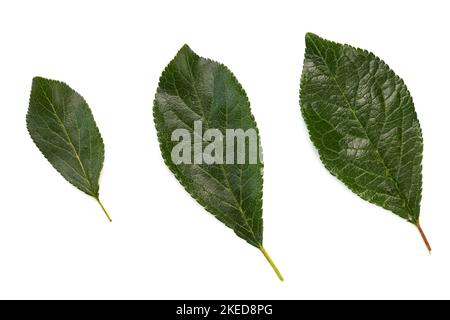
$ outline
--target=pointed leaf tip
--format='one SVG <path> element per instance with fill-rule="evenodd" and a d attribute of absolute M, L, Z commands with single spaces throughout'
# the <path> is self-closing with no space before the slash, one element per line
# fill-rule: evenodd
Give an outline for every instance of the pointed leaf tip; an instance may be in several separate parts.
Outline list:
<path fill-rule="evenodd" d="M 305 42 L 307 45 L 313 41 L 318 40 L 316 39 L 320 39 L 322 38 L 317 35 L 313 33 L 309 32 L 308 31 L 305 35 Z"/>
<path fill-rule="evenodd" d="M 182 45 L 181 49 L 190 50 L 191 50 L 191 49 L 187 43 L 186 43 Z"/>
<path fill-rule="evenodd" d="M 177 55 L 181 53 L 186 54 L 195 54 L 195 53 L 190 47 L 188 44 L 183 44 L 183 45 L 178 52 L 178 54 Z"/>

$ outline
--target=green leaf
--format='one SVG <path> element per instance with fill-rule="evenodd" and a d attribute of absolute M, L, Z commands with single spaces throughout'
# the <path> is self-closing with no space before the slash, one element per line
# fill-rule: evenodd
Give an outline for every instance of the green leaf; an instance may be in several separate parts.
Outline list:
<path fill-rule="evenodd" d="M 176 129 L 185 129 L 191 139 L 199 138 L 200 147 L 204 147 L 211 143 L 201 134 L 195 133 L 195 121 L 201 121 L 203 131 L 217 128 L 225 138 L 227 129 L 253 129 L 257 136 L 259 145 L 259 136 L 256 124 L 245 92 L 230 70 L 222 64 L 200 57 L 185 44 L 162 73 L 154 102 L 154 119 L 163 158 L 166 164 L 190 195 L 208 211 L 236 233 L 240 237 L 263 252 L 280 278 L 281 276 L 263 247 L 262 195 L 263 175 L 263 164 L 259 158 L 252 165 L 249 160 L 251 150 L 246 143 L 245 157 L 248 161 L 243 164 L 232 162 L 207 164 L 203 161 L 194 161 L 202 156 L 202 151 L 193 147 L 187 156 L 190 160 L 180 163 L 173 163 L 171 154 L 178 144 L 178 140 L 173 141 L 172 134 Z"/>
<path fill-rule="evenodd" d="M 110 218 L 99 199 L 99 178 L 104 159 L 104 144 L 89 107 L 84 98 L 64 83 L 35 76 L 33 80 L 28 112 L 26 117 L 28 130 L 32 139 L 41 152 L 57 171 L 68 181 L 80 190 L 96 199 L 111 222 Z"/>
<path fill-rule="evenodd" d="M 381 60 L 370 52 L 326 40 L 308 32 L 306 36 L 306 47 L 300 94 L 301 109 L 312 141 L 319 153 L 325 167 L 355 193 L 364 199 L 388 210 L 416 225 L 419 229 L 429 250 L 429 246 L 419 224 L 420 207 L 422 183 L 422 159 L 423 143 L 421 130 L 410 94 L 403 81 Z"/>

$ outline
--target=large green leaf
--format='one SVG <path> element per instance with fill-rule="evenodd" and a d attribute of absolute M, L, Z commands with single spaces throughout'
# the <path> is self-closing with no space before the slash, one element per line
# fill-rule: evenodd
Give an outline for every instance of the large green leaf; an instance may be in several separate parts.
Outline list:
<path fill-rule="evenodd" d="M 259 158 L 251 165 L 249 160 L 242 164 L 222 164 L 218 163 L 210 164 L 192 161 L 202 152 L 193 148 L 191 163 L 173 163 L 171 154 L 179 141 L 172 141 L 172 133 L 178 129 L 186 129 L 190 137 L 194 140 L 194 121 L 202 121 L 203 130 L 218 129 L 225 137 L 227 129 L 252 129 L 258 133 L 255 121 L 245 92 L 230 70 L 222 64 L 199 57 L 185 44 L 162 73 L 154 102 L 154 118 L 161 150 L 165 163 L 184 187 L 203 207 L 235 232 L 240 237 L 263 252 L 281 279 L 281 277 L 262 246 L 263 240 L 262 204 L 263 166 Z M 245 159 L 249 159 L 248 143 L 245 149 Z M 210 142 L 202 139 L 202 144 L 205 148 Z"/>
<path fill-rule="evenodd" d="M 79 189 L 97 200 L 110 221 L 111 220 L 99 199 L 99 178 L 104 159 L 104 145 L 90 109 L 84 98 L 63 82 L 36 77 L 33 81 L 27 116 L 27 127 L 32 139 L 42 153 L 52 165 L 66 180 Z"/>
<path fill-rule="evenodd" d="M 306 50 L 301 82 L 300 99 L 302 113 L 313 143 L 319 151 L 320 157 L 326 168 L 361 198 L 389 210 L 417 226 L 423 235 L 419 222 L 422 181 L 421 165 L 423 145 L 421 129 L 410 94 L 403 81 L 381 60 L 370 52 L 326 40 L 308 32 L 306 36 Z"/>

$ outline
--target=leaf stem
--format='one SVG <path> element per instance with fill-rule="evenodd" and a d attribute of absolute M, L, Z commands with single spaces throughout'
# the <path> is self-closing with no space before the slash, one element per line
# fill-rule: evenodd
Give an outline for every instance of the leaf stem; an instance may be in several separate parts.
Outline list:
<path fill-rule="evenodd" d="M 263 254 L 275 272 L 280 281 L 284 281 L 284 279 L 277 267 L 273 261 L 268 253 L 262 245 L 259 246 L 260 250 Z"/>
<path fill-rule="evenodd" d="M 422 238 L 430 254 L 432 250 L 430 245 L 424 232 L 420 225 L 419 220 L 418 220 L 416 224 L 416 228 L 417 227 Z"/>
<path fill-rule="evenodd" d="M 96 200 L 102 209 L 109 221 L 112 222 L 112 220 L 109 215 L 107 211 L 100 200 L 99 197 L 95 197 Z"/>

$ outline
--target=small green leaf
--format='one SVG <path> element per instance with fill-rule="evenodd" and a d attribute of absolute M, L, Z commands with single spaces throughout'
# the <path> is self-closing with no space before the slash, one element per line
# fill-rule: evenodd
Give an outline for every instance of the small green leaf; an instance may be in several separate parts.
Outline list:
<path fill-rule="evenodd" d="M 154 119 L 163 158 L 166 164 L 190 195 L 208 211 L 251 245 L 261 250 L 281 280 L 281 275 L 262 246 L 263 242 L 262 202 L 263 166 L 260 157 L 252 164 L 249 159 L 251 155 L 249 145 L 245 149 L 245 163 L 235 161 L 231 163 L 217 161 L 211 164 L 195 160 L 202 159 L 202 151 L 194 147 L 184 155 L 186 162 L 174 163 L 172 153 L 181 142 L 172 139 L 172 134 L 177 130 L 184 129 L 188 138 L 194 140 L 200 136 L 200 145 L 205 150 L 211 142 L 202 135 L 197 132 L 195 123 L 201 123 L 203 130 L 217 130 L 225 137 L 229 129 L 255 130 L 259 146 L 259 136 L 256 124 L 245 92 L 230 70 L 222 64 L 200 57 L 185 44 L 162 73 L 154 102 Z M 215 152 L 222 154 L 217 148 Z M 223 143 L 223 138 L 217 140 Z"/>
<path fill-rule="evenodd" d="M 422 159 L 423 143 L 421 130 L 410 94 L 403 81 L 381 60 L 373 54 L 367 51 L 329 41 L 308 32 L 306 36 L 306 47 L 300 94 L 301 110 L 313 143 L 318 150 L 322 161 L 326 168 L 361 198 L 389 210 L 417 226 L 429 250 L 431 249 L 420 227 L 419 220 L 422 183 Z"/>
<path fill-rule="evenodd" d="M 112 221 L 99 199 L 99 177 L 103 166 L 104 156 L 104 144 L 89 107 L 83 97 L 62 82 L 36 77 L 33 80 L 27 116 L 27 127 L 31 137 L 38 148 L 57 171 L 68 181 L 80 190 L 96 199 L 109 220 Z"/>

